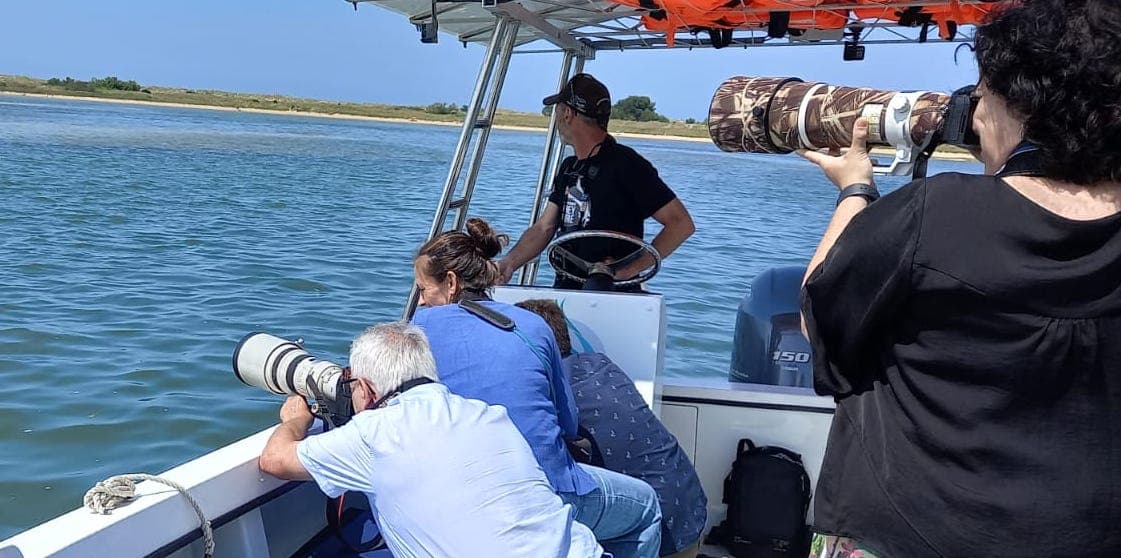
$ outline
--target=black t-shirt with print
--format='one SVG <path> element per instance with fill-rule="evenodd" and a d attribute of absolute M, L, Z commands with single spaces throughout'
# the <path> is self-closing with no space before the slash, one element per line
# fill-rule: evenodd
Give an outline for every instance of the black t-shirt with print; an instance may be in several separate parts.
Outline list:
<path fill-rule="evenodd" d="M 673 191 L 662 181 L 653 165 L 631 148 L 619 144 L 609 135 L 591 157 L 581 160 L 572 155 L 563 161 L 555 177 L 549 201 L 556 204 L 560 210 L 557 235 L 583 230 L 606 230 L 624 233 L 640 238 L 644 237 L 644 221 L 676 197 Z M 591 263 L 607 258 L 621 259 L 635 250 L 633 245 L 619 241 L 586 239 L 572 244 L 572 252 Z"/>
<path fill-rule="evenodd" d="M 802 308 L 814 354 L 814 384 L 818 393 L 832 395 L 838 402 L 815 494 L 815 528 L 822 532 L 852 537 L 882 557 L 1024 556 L 1113 557 L 1121 552 L 1121 299 L 1121 214 L 1084 222 L 1066 219 L 1035 204 L 997 177 L 948 173 L 917 181 L 881 198 L 855 217 L 805 285 Z"/>

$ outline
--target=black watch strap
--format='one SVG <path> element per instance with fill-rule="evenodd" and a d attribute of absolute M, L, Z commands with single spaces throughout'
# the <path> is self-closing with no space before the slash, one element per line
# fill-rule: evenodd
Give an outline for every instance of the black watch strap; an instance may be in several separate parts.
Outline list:
<path fill-rule="evenodd" d="M 867 198 L 869 203 L 876 201 L 881 196 L 874 185 L 865 183 L 855 183 L 844 187 L 840 192 L 837 201 L 838 207 L 844 199 L 853 196 L 859 196 Z"/>

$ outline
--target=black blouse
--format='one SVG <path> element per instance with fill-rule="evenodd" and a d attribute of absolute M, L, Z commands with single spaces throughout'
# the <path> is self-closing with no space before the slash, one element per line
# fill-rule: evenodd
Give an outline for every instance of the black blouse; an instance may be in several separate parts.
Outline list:
<path fill-rule="evenodd" d="M 836 397 L 837 408 L 816 493 L 815 530 L 850 537 L 889 557 L 956 556 L 1121 556 L 1121 214 L 1090 221 L 1073 221 L 1044 210 L 995 177 L 947 173 L 911 183 L 876 202 L 855 217 L 808 282 L 801 301 L 814 351 L 815 390 Z"/>

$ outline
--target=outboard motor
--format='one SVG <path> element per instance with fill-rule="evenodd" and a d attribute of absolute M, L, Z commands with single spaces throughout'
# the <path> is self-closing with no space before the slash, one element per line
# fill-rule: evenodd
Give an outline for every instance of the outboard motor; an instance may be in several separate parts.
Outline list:
<path fill-rule="evenodd" d="M 800 331 L 799 296 L 805 267 L 791 266 L 765 270 L 751 282 L 751 292 L 744 297 L 739 307 L 736 322 L 731 366 L 729 376 L 731 381 L 784 386 L 812 387 L 811 347 Z"/>

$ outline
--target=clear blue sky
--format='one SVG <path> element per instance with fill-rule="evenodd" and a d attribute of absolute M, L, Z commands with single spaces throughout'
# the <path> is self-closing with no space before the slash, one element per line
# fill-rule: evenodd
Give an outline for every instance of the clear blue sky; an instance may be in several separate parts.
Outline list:
<path fill-rule="evenodd" d="M 280 94 L 326 99 L 422 105 L 437 101 L 463 103 L 468 101 L 484 47 L 472 45 L 465 49 L 446 34 L 437 45 L 423 45 L 406 18 L 364 3 L 357 12 L 343 0 L 194 0 L 186 2 L 139 0 L 6 0 L 0 3 L 0 74 L 81 78 L 113 75 L 145 84 Z M 955 65 L 952 45 L 933 42 L 922 45 L 869 45 L 864 62 L 842 62 L 839 47 L 814 47 L 603 53 L 585 68 L 608 84 L 615 100 L 633 94 L 653 97 L 660 112 L 674 118 L 705 118 L 711 94 L 721 81 L 733 75 L 792 76 L 841 84 L 889 88 L 950 90 L 976 80 L 972 55 L 963 51 Z M 554 89 L 560 54 L 516 55 L 500 105 L 508 109 L 540 111 L 540 99 Z"/>

